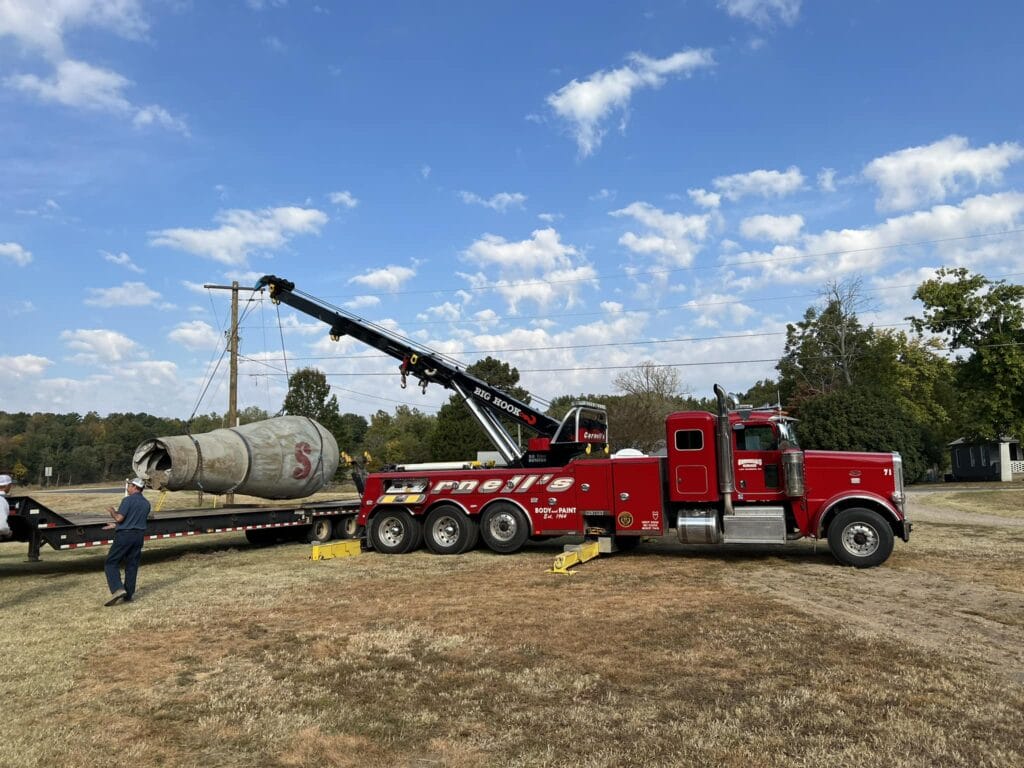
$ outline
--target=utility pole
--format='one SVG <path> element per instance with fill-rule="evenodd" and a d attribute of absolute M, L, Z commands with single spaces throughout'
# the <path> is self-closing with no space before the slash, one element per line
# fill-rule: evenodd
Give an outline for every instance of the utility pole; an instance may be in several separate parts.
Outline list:
<path fill-rule="evenodd" d="M 226 416 L 227 428 L 238 427 L 237 398 L 238 366 L 238 294 L 240 290 L 256 291 L 258 288 L 240 288 L 238 281 L 233 281 L 230 286 L 225 286 L 208 284 L 203 287 L 207 289 L 231 290 L 231 318 L 230 329 L 228 333 L 229 373 L 228 410 Z M 228 493 L 225 497 L 225 504 L 229 505 L 234 503 L 234 493 Z"/>

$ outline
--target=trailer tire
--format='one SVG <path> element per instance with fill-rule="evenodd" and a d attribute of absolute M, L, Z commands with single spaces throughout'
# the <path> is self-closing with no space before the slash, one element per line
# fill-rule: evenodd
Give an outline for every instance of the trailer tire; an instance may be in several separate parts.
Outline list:
<path fill-rule="evenodd" d="M 335 522 L 334 533 L 336 539 L 350 539 L 359 538 L 360 527 L 358 523 L 358 517 L 355 513 L 340 518 Z"/>
<path fill-rule="evenodd" d="M 462 554 L 475 546 L 479 536 L 479 523 L 453 504 L 443 504 L 432 510 L 426 517 L 424 528 L 424 541 L 428 549 L 435 554 L 444 555 Z"/>
<path fill-rule="evenodd" d="M 306 537 L 307 543 L 324 543 L 331 540 L 334 534 L 334 529 L 333 522 L 330 518 L 323 517 L 315 519 L 306 532 Z"/>
<path fill-rule="evenodd" d="M 499 502 L 487 508 L 481 517 L 480 526 L 480 534 L 487 547 L 500 554 L 510 554 L 520 550 L 530 535 L 530 527 L 525 515 L 517 506 L 506 502 Z"/>
<path fill-rule="evenodd" d="M 843 564 L 861 568 L 878 566 L 888 558 L 892 551 L 894 543 L 894 536 L 890 525 L 878 512 L 864 508 L 852 508 L 840 512 L 831 522 L 827 535 L 830 548 L 835 558 Z"/>
<path fill-rule="evenodd" d="M 377 513 L 369 522 L 369 536 L 371 544 L 376 551 L 386 554 L 405 554 L 417 549 L 423 540 L 422 521 L 403 509 L 386 509 Z"/>

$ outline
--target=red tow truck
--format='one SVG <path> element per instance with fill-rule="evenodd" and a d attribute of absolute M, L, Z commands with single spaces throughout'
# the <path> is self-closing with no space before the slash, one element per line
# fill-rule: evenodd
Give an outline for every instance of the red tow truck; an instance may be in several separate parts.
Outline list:
<path fill-rule="evenodd" d="M 906 514 L 902 462 L 899 453 L 803 451 L 797 443 L 793 420 L 774 409 L 730 408 L 724 391 L 716 385 L 718 414 L 701 411 L 671 413 L 666 419 L 664 456 L 608 456 L 608 425 L 601 405 L 577 403 L 560 422 L 464 371 L 457 363 L 392 332 L 299 292 L 290 281 L 268 274 L 258 283 L 269 288 L 271 298 L 328 323 L 333 340 L 347 334 L 399 359 L 403 387 L 411 374 L 423 389 L 435 382 L 455 391 L 464 400 L 505 461 L 506 467 L 445 469 L 427 465 L 402 467 L 362 477 L 357 523 L 365 528 L 368 545 L 381 553 L 407 553 L 423 545 L 436 554 L 460 554 L 482 542 L 496 553 L 515 553 L 530 539 L 570 535 L 604 538 L 618 551 L 633 547 L 644 537 L 676 536 L 686 544 L 782 544 L 800 538 L 826 539 L 836 560 L 857 567 L 878 566 L 890 556 L 896 536 L 908 542 L 912 526 Z M 523 450 L 499 417 L 510 418 L 535 434 Z"/>

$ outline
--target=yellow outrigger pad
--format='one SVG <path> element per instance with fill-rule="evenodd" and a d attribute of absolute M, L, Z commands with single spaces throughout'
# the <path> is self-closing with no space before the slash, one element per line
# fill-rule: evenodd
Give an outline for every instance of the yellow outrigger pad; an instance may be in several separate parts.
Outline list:
<path fill-rule="evenodd" d="M 569 575 L 575 573 L 568 569 L 573 566 L 596 558 L 600 553 L 600 546 L 598 541 L 588 541 L 578 545 L 567 545 L 564 552 L 555 558 L 552 568 L 545 572 Z"/>
<path fill-rule="evenodd" d="M 313 545 L 310 559 L 315 560 L 322 560 L 360 555 L 361 549 L 361 542 L 357 539 L 348 539 L 324 544 Z"/>

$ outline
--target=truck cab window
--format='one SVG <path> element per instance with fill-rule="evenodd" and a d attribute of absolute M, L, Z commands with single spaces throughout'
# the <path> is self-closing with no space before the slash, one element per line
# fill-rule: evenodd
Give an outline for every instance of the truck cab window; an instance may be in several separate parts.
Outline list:
<path fill-rule="evenodd" d="M 778 450 L 778 441 L 773 428 L 768 425 L 757 425 L 755 426 L 748 426 L 736 433 L 737 450 L 758 451 Z"/>

